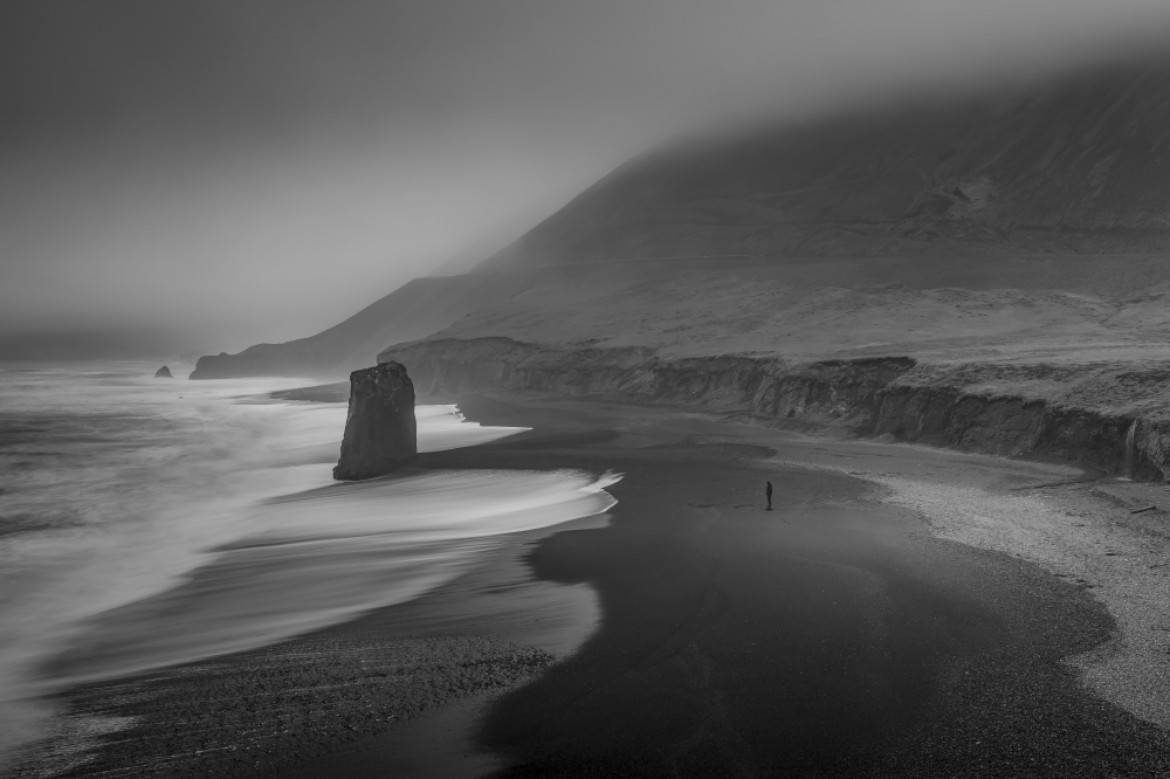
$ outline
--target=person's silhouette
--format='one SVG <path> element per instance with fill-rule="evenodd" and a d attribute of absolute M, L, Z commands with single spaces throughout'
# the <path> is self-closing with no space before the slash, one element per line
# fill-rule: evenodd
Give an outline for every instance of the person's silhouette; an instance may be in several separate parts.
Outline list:
<path fill-rule="evenodd" d="M 766 485 L 765 495 L 766 493 L 767 506 L 766 510 L 771 511 L 772 509 L 772 504 L 773 486 L 771 482 L 767 480 Z"/>

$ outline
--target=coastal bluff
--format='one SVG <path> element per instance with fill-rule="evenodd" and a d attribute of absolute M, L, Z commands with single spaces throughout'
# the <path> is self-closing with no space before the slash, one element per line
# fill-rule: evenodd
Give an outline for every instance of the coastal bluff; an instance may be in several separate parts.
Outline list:
<path fill-rule="evenodd" d="M 417 454 L 417 431 L 414 411 L 415 397 L 414 386 L 404 366 L 397 362 L 381 362 L 376 366 L 352 372 L 348 412 L 338 464 L 333 471 L 333 478 L 344 481 L 365 479 L 389 473 L 412 462 Z"/>

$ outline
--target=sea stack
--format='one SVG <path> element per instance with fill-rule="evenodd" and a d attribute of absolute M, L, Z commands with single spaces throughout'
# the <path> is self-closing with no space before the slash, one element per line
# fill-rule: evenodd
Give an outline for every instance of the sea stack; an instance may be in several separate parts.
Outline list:
<path fill-rule="evenodd" d="M 154 375 L 155 378 L 174 378 L 168 366 L 164 365 L 157 370 Z"/>
<path fill-rule="evenodd" d="M 348 412 L 338 465 L 332 471 L 336 480 L 360 480 L 386 474 L 413 462 L 417 454 L 416 422 L 414 412 L 415 397 L 413 384 L 404 366 L 397 362 L 385 362 L 372 367 L 352 372 Z"/>

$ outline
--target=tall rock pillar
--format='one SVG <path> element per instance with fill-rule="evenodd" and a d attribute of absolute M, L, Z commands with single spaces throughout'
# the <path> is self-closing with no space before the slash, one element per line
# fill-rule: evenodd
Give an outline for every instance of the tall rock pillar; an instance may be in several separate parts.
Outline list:
<path fill-rule="evenodd" d="M 333 470 L 334 478 L 340 480 L 357 480 L 382 475 L 409 464 L 417 456 L 417 434 L 414 407 L 415 396 L 413 384 L 403 364 L 387 361 L 374 367 L 354 371 L 350 377 L 351 385 L 347 418 L 338 465 Z"/>

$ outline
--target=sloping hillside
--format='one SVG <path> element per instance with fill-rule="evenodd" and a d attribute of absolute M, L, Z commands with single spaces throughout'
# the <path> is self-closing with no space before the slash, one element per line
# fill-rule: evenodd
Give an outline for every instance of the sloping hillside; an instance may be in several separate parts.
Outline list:
<path fill-rule="evenodd" d="M 1053 260 L 1020 258 L 904 258 L 836 259 L 786 264 L 724 260 L 703 265 L 662 262 L 634 263 L 617 273 L 612 266 L 585 266 L 531 280 L 506 302 L 482 307 L 433 335 L 443 339 L 505 338 L 546 347 L 646 348 L 668 358 L 728 355 L 756 355 L 806 359 L 903 354 L 934 360 L 1090 359 L 1090 354 L 1156 355 L 1170 358 L 1170 329 L 1164 282 L 1170 275 L 1170 264 L 1159 257 L 1090 257 Z"/>
<path fill-rule="evenodd" d="M 1052 83 L 899 105 L 648 154 L 619 168 L 488 262 L 486 268 L 661 258 L 861 256 L 921 254 L 1098 253 L 1160 252 L 1170 248 L 1170 60 L 1078 73 Z"/>
<path fill-rule="evenodd" d="M 1170 60 L 1078 73 L 1054 82 L 877 109 L 655 152 L 620 167 L 475 271 L 462 277 L 416 280 L 332 329 L 307 339 L 201 359 L 193 377 L 263 374 L 333 376 L 372 361 L 380 349 L 432 336 L 445 339 L 506 338 L 542 346 L 642 347 L 671 357 L 729 354 L 832 356 L 910 354 L 935 360 L 1026 359 L 1123 349 L 1139 360 L 1158 352 L 1170 337 L 1158 292 L 1170 279 L 1170 64 Z"/>
<path fill-rule="evenodd" d="M 235 355 L 223 354 L 200 357 L 190 378 L 199 379 L 263 375 L 329 377 L 339 377 L 352 370 L 370 365 L 379 349 L 388 344 L 421 338 L 453 323 L 486 301 L 506 301 L 514 290 L 516 281 L 512 276 L 485 275 L 416 279 L 375 302 L 339 324 L 316 335 L 280 344 L 258 344 Z"/>

